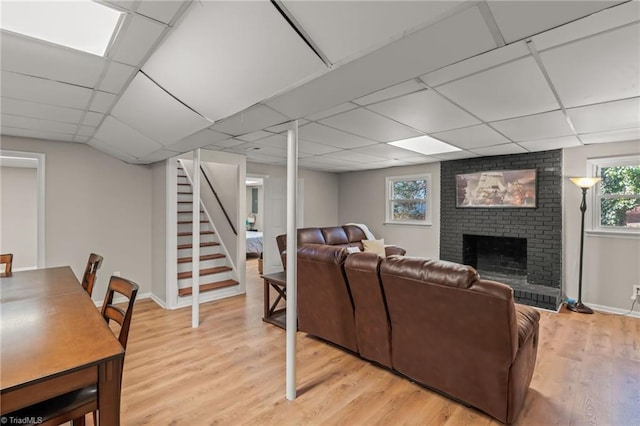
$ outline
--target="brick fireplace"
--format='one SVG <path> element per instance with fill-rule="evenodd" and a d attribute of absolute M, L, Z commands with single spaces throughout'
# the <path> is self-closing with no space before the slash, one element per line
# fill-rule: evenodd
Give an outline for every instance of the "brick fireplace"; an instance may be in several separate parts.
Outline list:
<path fill-rule="evenodd" d="M 510 285 L 514 290 L 516 302 L 554 310 L 560 305 L 562 290 L 562 150 L 448 161 L 441 163 L 441 202 L 440 259 L 471 265 L 478 269 L 482 278 L 495 280 Z M 456 174 L 515 169 L 537 169 L 537 208 L 456 208 Z"/>

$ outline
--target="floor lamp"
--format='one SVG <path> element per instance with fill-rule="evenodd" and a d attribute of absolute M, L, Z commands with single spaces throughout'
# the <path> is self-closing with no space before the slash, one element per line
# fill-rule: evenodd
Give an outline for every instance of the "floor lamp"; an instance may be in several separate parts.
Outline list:
<path fill-rule="evenodd" d="M 582 303 L 582 286 L 583 264 L 584 238 L 584 229 L 585 213 L 587 208 L 586 201 L 586 193 L 588 189 L 596 184 L 602 178 L 571 178 L 571 181 L 582 190 L 582 201 L 580 206 L 581 216 L 580 248 L 579 277 L 578 300 L 567 303 L 567 308 L 572 311 L 587 314 L 593 314 L 593 310 Z"/>

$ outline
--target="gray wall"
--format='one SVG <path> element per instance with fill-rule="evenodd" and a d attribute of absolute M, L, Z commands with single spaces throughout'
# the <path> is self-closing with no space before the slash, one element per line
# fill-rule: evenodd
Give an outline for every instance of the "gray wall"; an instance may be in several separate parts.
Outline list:
<path fill-rule="evenodd" d="M 103 300 L 109 277 L 115 271 L 120 271 L 121 275 L 137 282 L 140 286 L 140 294 L 149 293 L 151 289 L 151 250 L 152 172 L 149 166 L 129 165 L 100 152 L 87 145 L 2 136 L 1 141 L 3 149 L 46 154 L 46 184 L 45 218 L 46 267 L 70 265 L 78 277 L 82 276 L 90 253 L 94 252 L 104 256 L 104 262 L 98 274 L 93 296 L 94 300 Z"/>
<path fill-rule="evenodd" d="M 166 193 L 167 187 L 166 183 L 167 161 L 163 161 L 158 163 L 151 165 L 152 175 L 152 240 L 151 249 L 152 259 L 151 272 L 152 276 L 151 291 L 156 298 L 163 303 L 166 303 L 166 210 Z"/>
<path fill-rule="evenodd" d="M 440 221 L 440 162 L 422 165 L 358 172 L 340 173 L 339 198 L 339 217 L 338 224 L 343 224 L 351 222 L 366 224 L 376 238 L 384 238 L 386 244 L 395 244 L 401 246 L 407 250 L 407 255 L 439 259 Z M 419 173 L 430 173 L 432 186 L 432 226 L 390 225 L 385 225 L 385 177 L 410 175 Z"/>
<path fill-rule="evenodd" d="M 37 207 L 38 191 L 37 168 L 15 167 L 9 167 L 1 166 L 0 171 L 0 203 L 2 207 L 0 214 L 0 253 L 10 253 L 14 254 L 12 266 L 13 270 L 36 268 L 38 251 L 37 242 Z"/>

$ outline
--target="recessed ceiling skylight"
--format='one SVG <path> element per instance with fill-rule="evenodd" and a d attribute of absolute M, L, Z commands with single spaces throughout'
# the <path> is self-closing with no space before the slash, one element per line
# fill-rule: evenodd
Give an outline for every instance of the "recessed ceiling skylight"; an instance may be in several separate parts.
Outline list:
<path fill-rule="evenodd" d="M 123 13 L 99 3 L 87 0 L 59 1 L 12 1 L 2 2 L 2 12 L 0 22 L 0 27 L 6 30 L 98 55 L 103 56 L 118 26 Z"/>
<path fill-rule="evenodd" d="M 390 145 L 420 153 L 426 155 L 434 155 L 449 152 L 460 151 L 461 149 L 425 135 L 417 137 L 396 141 L 387 143 Z"/>

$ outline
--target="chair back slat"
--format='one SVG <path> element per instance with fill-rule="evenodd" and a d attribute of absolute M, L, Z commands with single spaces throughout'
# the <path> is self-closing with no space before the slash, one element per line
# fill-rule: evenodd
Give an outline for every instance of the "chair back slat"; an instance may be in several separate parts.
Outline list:
<path fill-rule="evenodd" d="M 97 272 L 100 268 L 103 261 L 103 257 L 95 253 L 91 253 L 89 257 L 85 271 L 83 276 L 82 285 L 85 290 L 91 297 L 93 290 L 94 286 Z"/>
<path fill-rule="evenodd" d="M 121 277 L 115 276 L 111 276 L 101 313 L 107 324 L 112 320 L 116 321 L 121 326 L 118 338 L 122 346 L 126 349 L 133 307 L 139 287 L 136 283 Z M 114 295 L 117 293 L 129 299 L 126 309 L 113 305 Z"/>

